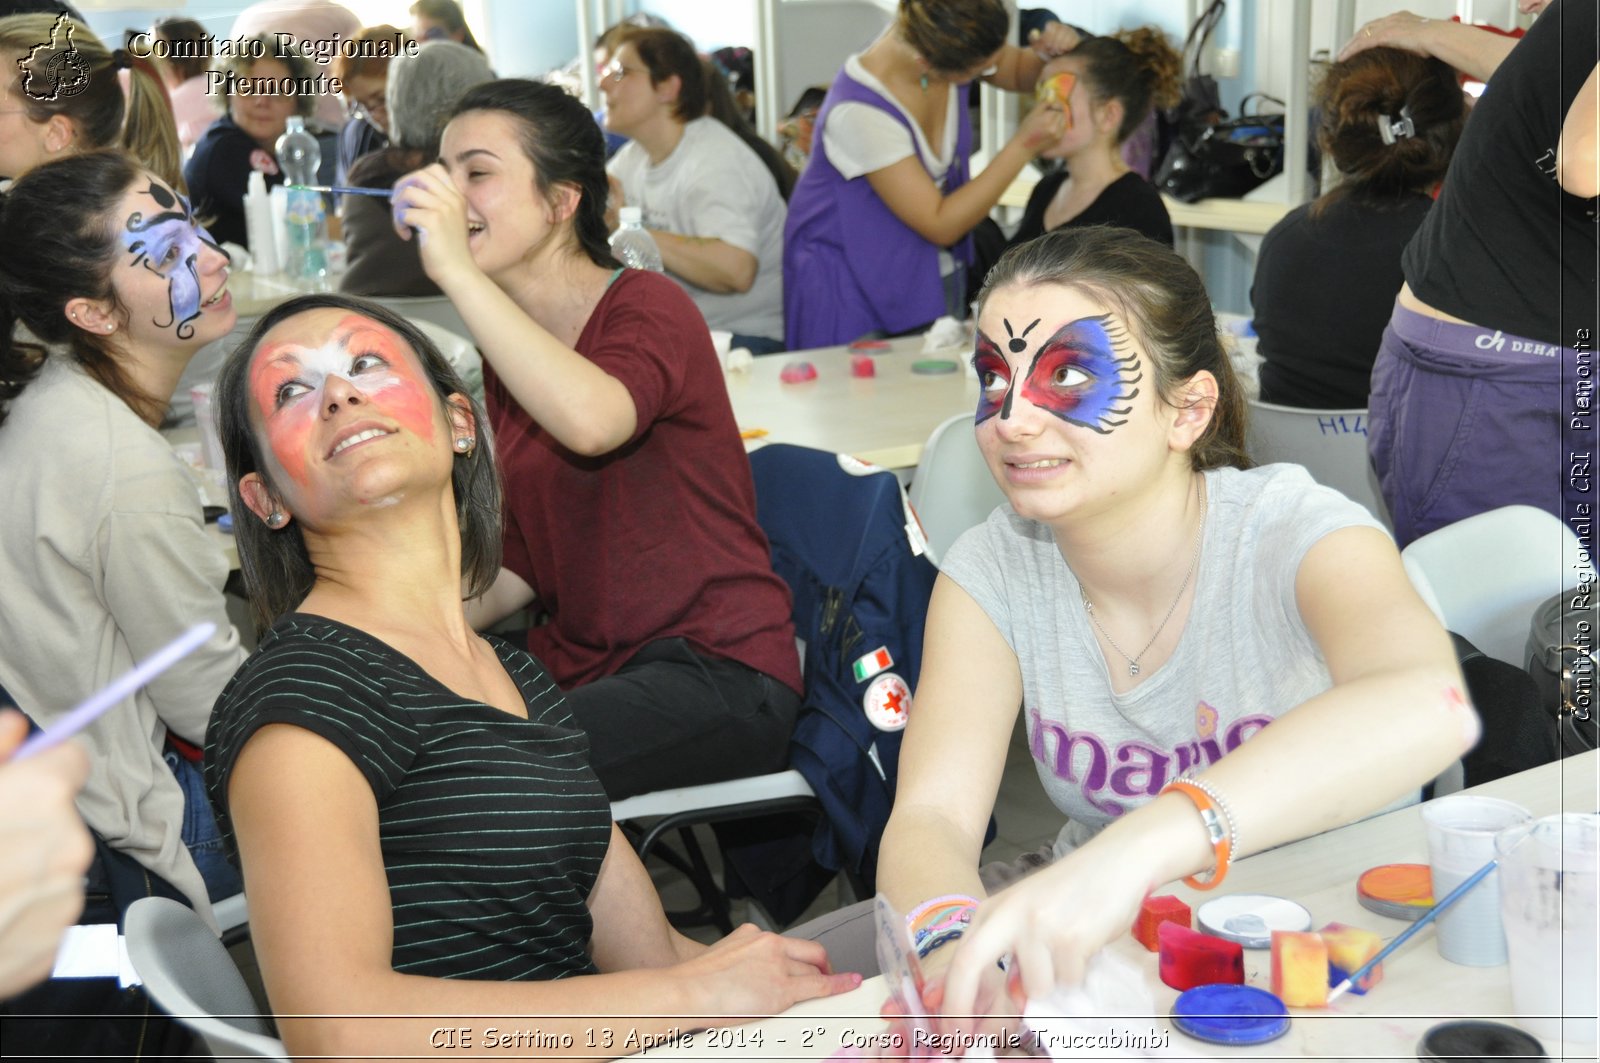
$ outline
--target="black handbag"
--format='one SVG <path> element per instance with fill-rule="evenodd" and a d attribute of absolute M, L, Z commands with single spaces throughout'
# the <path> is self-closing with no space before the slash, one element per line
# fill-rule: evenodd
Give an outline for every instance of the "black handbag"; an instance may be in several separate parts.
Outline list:
<path fill-rule="evenodd" d="M 1590 592 L 1581 588 L 1564 592 L 1544 601 L 1535 611 L 1526 648 L 1527 667 L 1539 689 L 1541 703 L 1558 724 L 1563 756 L 1594 750 L 1600 740 L 1600 727 L 1596 717 L 1597 669 L 1600 659 L 1597 649 L 1600 621 Z"/>
<path fill-rule="evenodd" d="M 1285 117 L 1281 110 L 1275 113 L 1247 114 L 1211 125 L 1181 127 L 1153 181 L 1160 191 L 1185 203 L 1207 198 L 1238 198 L 1284 170 Z M 1270 101 L 1282 107 L 1282 102 L 1259 93 L 1246 98 L 1245 107 L 1253 100 Z"/>
<path fill-rule="evenodd" d="M 1226 119 L 1229 113 L 1221 106 L 1219 89 L 1215 78 L 1203 71 L 1202 64 L 1205 48 L 1225 12 L 1225 0 L 1212 0 L 1190 28 L 1183 49 L 1183 65 L 1186 75 L 1179 101 L 1175 106 L 1158 114 L 1155 159 L 1165 161 L 1182 132 L 1187 131 L 1192 139 L 1197 137 L 1208 127 Z"/>

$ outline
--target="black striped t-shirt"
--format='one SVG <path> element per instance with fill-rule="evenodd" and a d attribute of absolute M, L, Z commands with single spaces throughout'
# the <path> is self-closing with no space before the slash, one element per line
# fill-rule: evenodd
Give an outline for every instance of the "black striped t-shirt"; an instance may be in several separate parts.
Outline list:
<path fill-rule="evenodd" d="M 587 949 L 593 926 L 586 903 L 606 853 L 611 825 L 608 800 L 589 764 L 589 740 L 567 714 L 561 693 L 536 659 L 502 640 L 490 640 L 527 703 L 527 721 L 445 689 L 411 659 L 363 632 L 326 618 L 296 613 L 281 618 L 222 692 L 208 728 L 205 755 L 207 788 L 231 857 L 239 859 L 226 799 L 229 778 L 240 751 L 257 728 L 276 722 L 302 727 L 334 743 L 361 771 L 373 789 L 394 920 L 393 968 L 400 973 L 495 980 L 546 980 L 595 971 Z"/>

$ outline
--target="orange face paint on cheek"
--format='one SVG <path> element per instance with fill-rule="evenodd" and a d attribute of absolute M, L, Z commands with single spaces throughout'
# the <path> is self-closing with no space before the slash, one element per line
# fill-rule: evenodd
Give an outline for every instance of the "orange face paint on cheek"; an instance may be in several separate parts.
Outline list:
<path fill-rule="evenodd" d="M 276 396 L 280 387 L 294 377 L 298 362 L 272 359 L 268 350 L 252 365 L 250 373 L 250 388 L 263 424 L 268 448 L 276 462 L 291 479 L 302 486 L 307 485 L 307 454 L 309 437 L 315 423 L 314 404 L 308 400 L 311 393 L 304 393 L 279 407 Z"/>

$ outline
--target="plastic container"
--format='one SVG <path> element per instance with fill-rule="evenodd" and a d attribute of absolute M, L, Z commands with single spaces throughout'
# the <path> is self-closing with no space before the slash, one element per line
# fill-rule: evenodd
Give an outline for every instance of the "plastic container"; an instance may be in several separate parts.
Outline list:
<path fill-rule="evenodd" d="M 1422 817 L 1426 830 L 1434 897 L 1442 899 L 1495 856 L 1494 840 L 1499 831 L 1533 819 L 1525 808 L 1497 798 L 1464 794 L 1438 798 L 1422 806 Z M 1500 909 L 1500 873 L 1498 868 L 1436 918 L 1435 937 L 1439 953 L 1447 961 L 1468 966 L 1491 967 L 1507 963 L 1507 950 Z"/>
<path fill-rule="evenodd" d="M 276 274 L 281 270 L 271 199 L 262 172 L 252 171 L 247 180 L 247 188 L 244 204 L 248 244 L 254 272 L 264 275 Z"/>
<path fill-rule="evenodd" d="M 325 281 L 328 271 L 326 256 L 325 209 L 320 193 L 290 187 L 286 215 L 287 247 L 283 255 L 283 271 L 296 280 Z M 287 131 L 275 142 L 277 161 L 289 185 L 314 185 L 321 160 L 320 148 L 314 135 L 305 129 L 303 117 L 293 116 L 288 119 Z"/>
<path fill-rule="evenodd" d="M 617 258 L 626 266 L 630 268 L 663 272 L 663 263 L 659 249 L 653 238 L 642 226 L 642 210 L 638 207 L 624 206 L 619 211 L 620 227 L 611 238 L 610 245 Z"/>

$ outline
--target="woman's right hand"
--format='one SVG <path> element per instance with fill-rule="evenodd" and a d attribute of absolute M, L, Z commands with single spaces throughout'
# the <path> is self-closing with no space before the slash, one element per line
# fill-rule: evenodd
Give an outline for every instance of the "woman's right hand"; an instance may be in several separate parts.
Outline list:
<path fill-rule="evenodd" d="M 1057 101 L 1041 101 L 1024 117 L 1012 139 L 1031 156 L 1035 156 L 1058 142 L 1066 130 L 1066 113 Z"/>
<path fill-rule="evenodd" d="M 443 279 L 462 269 L 471 269 L 473 264 L 468 242 L 465 200 L 444 167 L 436 163 L 404 176 L 395 184 L 391 202 L 395 229 L 402 239 L 417 239 L 422 267 L 429 278 L 442 286 Z"/>
<path fill-rule="evenodd" d="M 862 977 L 854 973 L 831 973 L 824 947 L 817 942 L 781 936 L 746 924 L 677 968 L 701 1001 L 696 1011 L 711 1027 L 746 1021 L 750 1015 L 775 1015 L 804 1000 L 847 992 L 860 986 Z"/>

